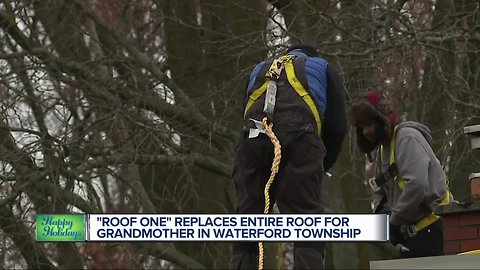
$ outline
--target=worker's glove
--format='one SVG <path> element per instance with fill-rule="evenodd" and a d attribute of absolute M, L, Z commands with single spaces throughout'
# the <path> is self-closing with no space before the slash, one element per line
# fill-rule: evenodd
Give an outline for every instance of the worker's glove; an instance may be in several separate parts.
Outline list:
<path fill-rule="evenodd" d="M 390 232 L 389 236 L 390 240 L 390 243 L 395 246 L 396 245 L 404 242 L 404 238 L 401 232 L 401 230 L 400 226 L 397 226 L 391 223 L 389 224 L 390 228 Z"/>

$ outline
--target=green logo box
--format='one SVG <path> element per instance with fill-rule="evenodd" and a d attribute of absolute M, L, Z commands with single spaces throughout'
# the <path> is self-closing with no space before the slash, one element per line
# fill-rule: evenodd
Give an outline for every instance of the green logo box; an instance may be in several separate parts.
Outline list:
<path fill-rule="evenodd" d="M 43 242 L 78 242 L 85 241 L 85 215 L 81 214 L 37 214 L 35 223 L 36 225 L 36 241 Z"/>

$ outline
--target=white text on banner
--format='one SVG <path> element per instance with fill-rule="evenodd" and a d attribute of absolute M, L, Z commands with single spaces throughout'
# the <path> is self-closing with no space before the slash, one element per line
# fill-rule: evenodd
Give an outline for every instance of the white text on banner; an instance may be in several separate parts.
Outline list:
<path fill-rule="evenodd" d="M 262 214 L 254 215 L 198 214 L 167 215 L 129 214 L 116 215 L 110 214 L 90 214 L 87 219 L 87 241 L 277 241 L 281 242 L 300 241 L 388 241 L 388 215 L 358 214 L 310 215 L 284 215 L 276 214 L 266 215 Z"/>

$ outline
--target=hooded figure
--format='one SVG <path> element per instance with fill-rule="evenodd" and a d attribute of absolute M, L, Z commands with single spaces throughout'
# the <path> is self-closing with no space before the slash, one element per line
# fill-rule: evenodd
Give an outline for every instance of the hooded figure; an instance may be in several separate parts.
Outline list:
<path fill-rule="evenodd" d="M 397 116 L 390 103 L 376 90 L 369 89 L 356 100 L 352 102 L 349 114 L 352 125 L 356 127 L 357 143 L 360 151 L 369 155 L 372 151 L 377 150 L 374 169 L 375 178 L 369 181 L 376 194 L 382 196 L 384 203 L 376 212 L 390 213 L 390 242 L 395 245 L 400 243 L 407 248 L 408 252 L 401 253 L 401 257 L 414 257 L 443 255 L 443 226 L 441 218 L 433 214 L 436 208 L 450 197 L 446 187 L 446 176 L 440 163 L 432 150 L 430 130 L 425 126 L 419 123 L 411 121 L 397 123 Z"/>
<path fill-rule="evenodd" d="M 374 123 L 379 125 L 379 130 L 378 139 L 381 140 L 390 137 L 397 122 L 397 114 L 393 111 L 391 103 L 384 98 L 377 90 L 369 89 L 360 96 L 358 100 L 354 101 L 351 106 L 350 113 L 350 120 L 352 125 L 356 127 L 357 143 L 359 148 L 362 153 L 368 153 L 374 150 L 380 142 L 371 142 L 366 138 L 362 132 L 363 125 Z"/>

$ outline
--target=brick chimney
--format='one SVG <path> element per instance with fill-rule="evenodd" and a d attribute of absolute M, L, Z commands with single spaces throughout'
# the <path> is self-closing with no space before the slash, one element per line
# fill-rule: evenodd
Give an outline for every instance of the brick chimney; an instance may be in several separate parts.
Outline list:
<path fill-rule="evenodd" d="M 469 178 L 471 187 L 471 193 L 472 201 L 467 203 L 453 204 L 440 207 L 436 212 L 437 214 L 442 216 L 444 220 L 444 251 L 445 255 L 457 254 L 474 250 L 480 250 L 480 173 L 471 173 Z M 476 125 L 472 126 L 466 126 L 464 129 L 464 133 L 470 137 L 471 149 L 480 149 L 480 125 Z"/>
<path fill-rule="evenodd" d="M 480 249 L 480 201 L 470 202 L 470 205 L 453 204 L 440 207 L 436 212 L 437 214 L 442 216 L 444 221 L 444 251 L 445 255 L 451 255 Z"/>

